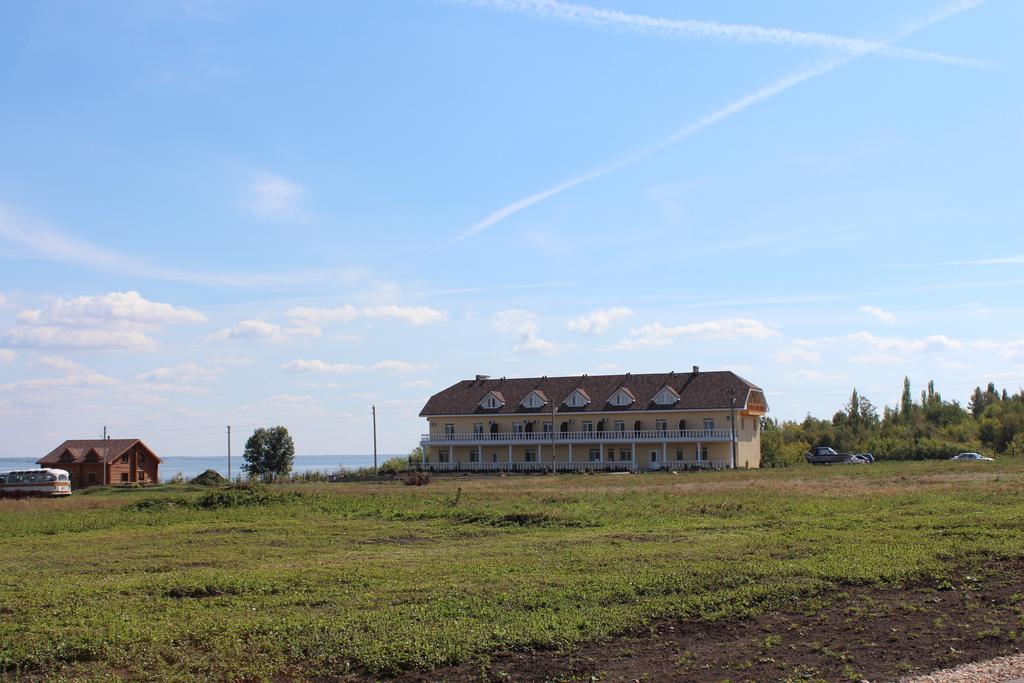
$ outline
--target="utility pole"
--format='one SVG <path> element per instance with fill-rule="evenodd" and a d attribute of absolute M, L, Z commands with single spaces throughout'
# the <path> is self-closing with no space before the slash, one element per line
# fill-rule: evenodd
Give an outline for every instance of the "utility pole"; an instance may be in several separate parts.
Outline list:
<path fill-rule="evenodd" d="M 227 427 L 227 458 L 228 480 L 230 482 L 232 477 L 231 456 L 231 427 L 229 424 Z"/>
<path fill-rule="evenodd" d="M 104 451 L 101 479 L 103 485 L 106 486 L 107 482 L 107 465 L 108 449 L 107 442 L 108 438 L 106 425 L 103 429 Z"/>
<path fill-rule="evenodd" d="M 731 442 L 732 468 L 736 470 L 737 464 L 737 443 L 736 420 L 736 414 L 735 410 L 736 406 L 736 394 L 735 390 L 730 390 L 730 411 L 731 433 Z"/>
<path fill-rule="evenodd" d="M 374 468 L 374 473 L 376 476 L 378 467 L 377 460 L 378 459 L 377 452 L 377 442 L 376 419 L 376 410 L 374 404 L 372 407 L 373 433 L 373 446 Z"/>

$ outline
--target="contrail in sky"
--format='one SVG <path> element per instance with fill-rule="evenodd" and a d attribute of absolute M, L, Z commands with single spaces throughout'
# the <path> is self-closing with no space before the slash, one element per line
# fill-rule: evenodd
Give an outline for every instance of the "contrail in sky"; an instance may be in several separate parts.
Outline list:
<path fill-rule="evenodd" d="M 661 141 L 636 153 L 597 168 L 547 189 L 524 197 L 496 210 L 437 248 L 435 252 L 474 236 L 520 212 L 576 186 L 586 183 L 651 156 L 727 118 L 804 82 L 831 72 L 840 67 L 864 56 L 878 51 L 879 47 L 890 43 L 870 43 L 871 47 L 866 47 L 845 56 L 828 60 L 815 67 L 789 74 L 677 130 Z M 942 8 L 923 20 L 905 27 L 891 42 L 899 41 L 929 26 L 981 5 L 986 0 L 960 0 Z"/>
<path fill-rule="evenodd" d="M 713 21 L 683 20 L 624 13 L 618 10 L 597 8 L 585 5 L 568 3 L 557 0 L 453 0 L 458 3 L 510 12 L 518 12 L 540 17 L 600 27 L 613 27 L 644 34 L 684 36 L 716 40 L 822 48 L 853 53 L 873 52 L 881 55 L 964 66 L 992 66 L 988 62 L 895 46 L 889 43 L 817 32 L 810 32 L 745 24 L 730 24 Z"/>

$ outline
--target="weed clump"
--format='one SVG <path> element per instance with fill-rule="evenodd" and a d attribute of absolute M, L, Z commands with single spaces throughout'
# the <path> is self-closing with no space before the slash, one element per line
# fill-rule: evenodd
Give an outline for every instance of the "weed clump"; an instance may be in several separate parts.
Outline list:
<path fill-rule="evenodd" d="M 295 492 L 283 493 L 271 493 L 265 487 L 246 485 L 237 485 L 228 488 L 207 492 L 195 500 L 194 505 L 201 509 L 217 509 L 268 505 L 294 501 L 301 498 L 301 494 Z"/>
<path fill-rule="evenodd" d="M 208 469 L 189 482 L 192 484 L 204 486 L 215 486 L 225 483 L 227 480 L 215 470 L 211 469 Z"/>

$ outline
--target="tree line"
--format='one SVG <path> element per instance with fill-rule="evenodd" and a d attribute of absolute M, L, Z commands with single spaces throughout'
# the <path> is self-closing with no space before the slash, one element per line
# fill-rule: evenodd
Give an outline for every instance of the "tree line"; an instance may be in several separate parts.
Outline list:
<path fill-rule="evenodd" d="M 915 401 L 909 379 L 905 378 L 899 404 L 894 407 L 884 406 L 881 411 L 855 388 L 846 404 L 829 419 L 819 419 L 809 415 L 802 421 L 780 421 L 762 418 L 762 464 L 768 467 L 786 466 L 803 462 L 803 454 L 816 446 L 830 446 L 841 452 L 869 452 L 880 460 L 946 459 L 968 450 L 999 455 L 1024 455 L 1024 389 L 1010 395 L 1005 388 L 998 392 L 994 383 L 975 388 L 965 408 L 957 400 L 945 401 L 931 380 Z"/>

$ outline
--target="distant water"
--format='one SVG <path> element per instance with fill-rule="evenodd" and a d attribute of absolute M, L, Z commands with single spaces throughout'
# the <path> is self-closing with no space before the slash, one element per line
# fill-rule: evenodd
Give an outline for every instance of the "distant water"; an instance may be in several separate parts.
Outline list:
<path fill-rule="evenodd" d="M 320 471 L 331 473 L 344 469 L 356 469 L 362 467 L 373 467 L 373 455 L 295 455 L 293 473 Z M 179 457 L 165 456 L 160 467 L 160 477 L 164 482 L 180 472 L 188 480 L 209 469 L 213 469 L 225 477 L 227 473 L 227 456 L 209 457 Z M 26 469 L 38 467 L 32 459 L 0 457 L 0 472 L 15 469 Z M 240 475 L 243 462 L 240 456 L 232 456 L 232 475 Z M 394 455 L 378 455 L 378 464 L 382 463 Z"/>

